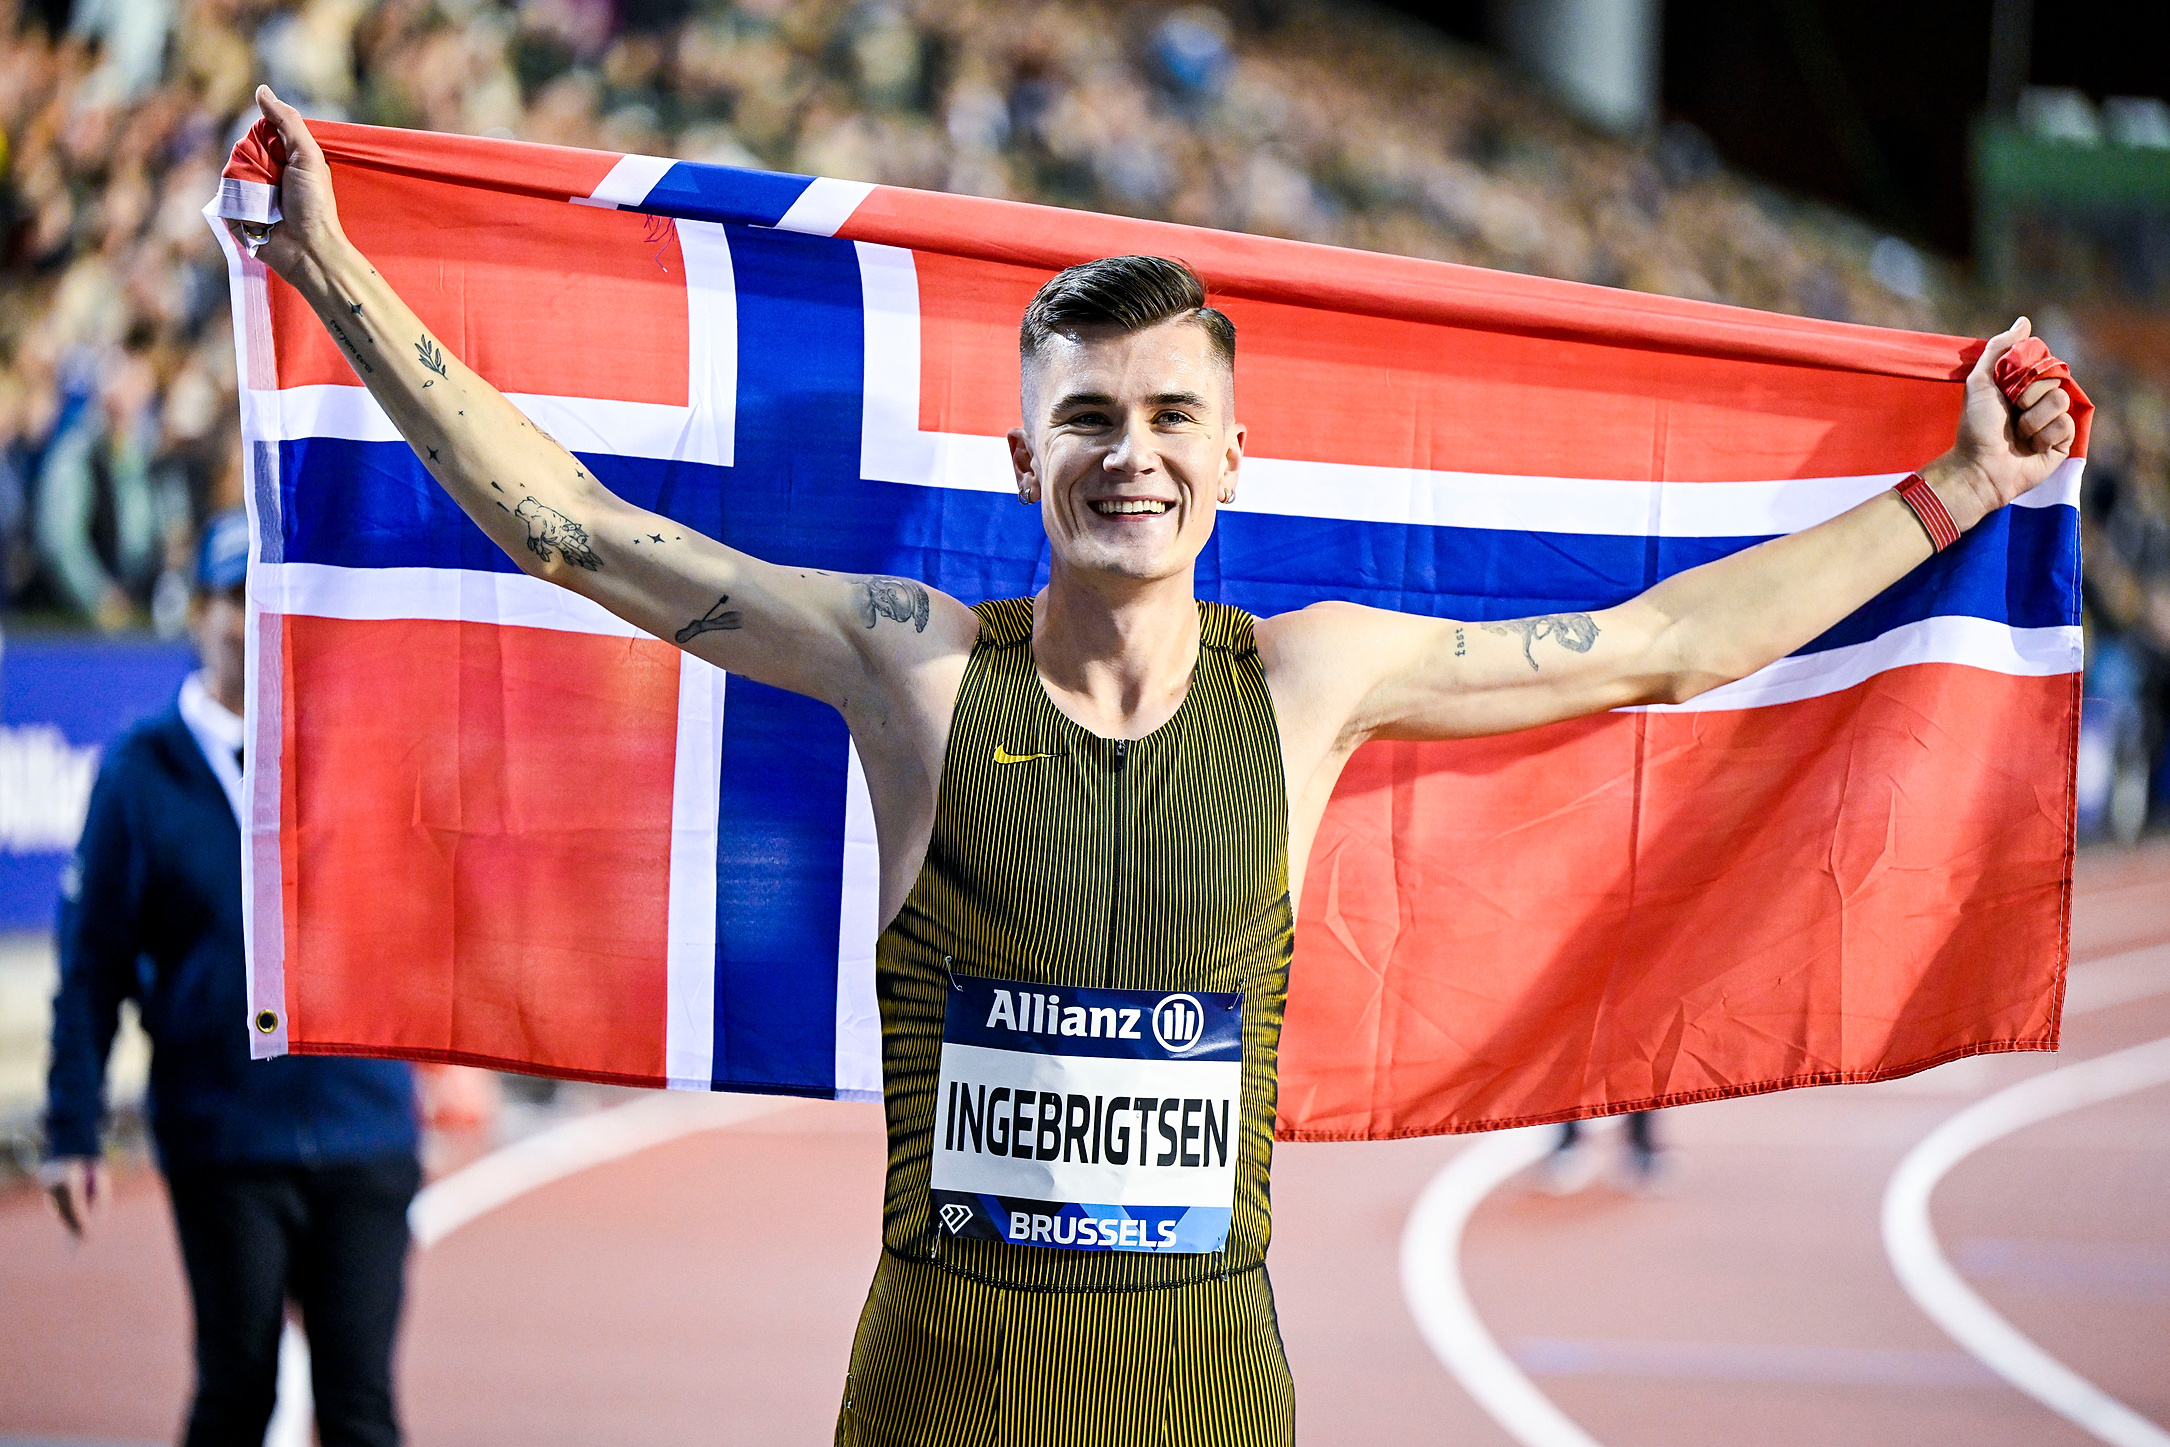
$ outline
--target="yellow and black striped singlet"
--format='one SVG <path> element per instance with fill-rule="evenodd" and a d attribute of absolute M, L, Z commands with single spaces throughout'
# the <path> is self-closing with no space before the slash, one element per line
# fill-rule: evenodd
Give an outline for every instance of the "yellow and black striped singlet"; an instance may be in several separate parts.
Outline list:
<path fill-rule="evenodd" d="M 1293 1393 L 1264 1268 L 1278 1043 L 1293 936 L 1287 865 L 1287 809 L 1278 731 L 1247 613 L 1201 602 L 1201 643 L 1188 697 L 1169 721 L 1140 741 L 1103 740 L 1065 717 L 1048 701 L 1033 659 L 1031 598 L 978 604 L 981 630 L 958 693 L 926 861 L 905 904 L 876 947 L 890 1153 L 882 1257 L 854 1345 L 836 1440 L 854 1447 L 1128 1447 L 1145 1444 L 1279 1447 L 1292 1439 Z M 938 1235 L 928 1197 L 947 981 L 950 971 L 1050 985 L 1243 993 L 1241 1118 L 1233 1216 L 1225 1250 L 1208 1255 L 1064 1250 Z"/>

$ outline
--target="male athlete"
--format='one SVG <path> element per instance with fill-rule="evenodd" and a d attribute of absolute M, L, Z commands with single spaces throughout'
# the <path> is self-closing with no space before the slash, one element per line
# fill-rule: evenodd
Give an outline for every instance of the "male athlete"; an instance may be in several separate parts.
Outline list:
<path fill-rule="evenodd" d="M 305 297 L 441 486 L 527 573 L 563 585 L 728 671 L 824 700 L 842 712 L 863 762 L 881 843 L 879 978 L 890 1155 L 882 1256 L 851 1357 L 836 1439 L 848 1444 L 1288 1443 L 1294 1399 L 1264 1269 L 1277 1038 L 1302 870 L 1340 769 L 1367 739 L 1462 739 L 1628 706 L 1679 702 L 1751 673 L 1816 637 L 1932 555 L 1932 529 L 1966 528 L 2045 479 L 2076 434 L 2063 389 L 2042 381 L 2010 409 L 1989 372 L 2028 324 L 1993 339 L 1969 378 L 1956 444 L 1911 482 L 1817 526 L 1681 574 L 1610 610 L 1474 625 L 1329 602 L 1266 620 L 1194 599 L 1193 565 L 1238 483 L 1246 432 L 1233 413 L 1234 328 L 1178 263 L 1118 257 L 1067 270 L 1042 289 L 1023 318 L 1022 425 L 1008 436 L 1020 502 L 1039 507 L 1050 544 L 1049 584 L 1035 597 L 967 606 L 907 578 L 838 576 L 751 557 L 621 501 L 435 339 L 341 232 L 326 162 L 299 114 L 262 89 L 258 99 L 287 145 L 282 210 L 259 255 Z"/>

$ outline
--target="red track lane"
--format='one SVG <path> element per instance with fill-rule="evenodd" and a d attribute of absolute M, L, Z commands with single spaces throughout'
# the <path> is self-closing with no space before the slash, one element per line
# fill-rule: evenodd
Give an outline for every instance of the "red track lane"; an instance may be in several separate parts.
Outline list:
<path fill-rule="evenodd" d="M 1884 1185 L 1906 1150 L 1969 1101 L 2031 1074 L 2170 1033 L 2170 995 L 2071 1018 L 2063 1054 L 1962 1062 L 1922 1082 L 1803 1091 L 1675 1111 L 1659 1121 L 1680 1169 L 1666 1198 L 1636 1199 L 1604 1186 L 1560 1200 L 1511 1182 L 1477 1210 L 1462 1255 L 1468 1289 L 1488 1327 L 1553 1399 L 1606 1447 L 1954 1441 L 2051 1447 L 2094 1440 L 1980 1369 L 1905 1297 L 1883 1256 L 1877 1216 Z M 406 1420 L 417 1447 L 536 1447 L 603 1442 L 812 1445 L 828 1441 L 851 1332 L 873 1265 L 883 1149 L 876 1107 L 809 1105 L 727 1131 L 687 1138 L 543 1187 L 461 1230 L 417 1260 L 402 1365 Z M 2029 1127 L 1959 1164 L 1936 1193 L 1934 1218 L 1944 1250 L 1988 1301 L 2065 1363 L 2159 1423 L 2170 1418 L 2170 1094 L 2158 1088 Z M 1412 1326 L 1399 1283 L 1399 1238 L 1411 1203 L 1460 1141 L 1282 1147 L 1276 1166 L 1274 1276 L 1307 1444 L 1509 1443 L 1431 1355 Z M 0 1199 L 0 1444 L 24 1436 L 119 1443 L 170 1440 L 187 1390 L 186 1306 L 156 1178 L 131 1175 L 93 1243 L 72 1252 L 27 1190 Z M 2170 938 L 2170 849 L 2083 860 L 2074 954 L 2082 961 Z"/>

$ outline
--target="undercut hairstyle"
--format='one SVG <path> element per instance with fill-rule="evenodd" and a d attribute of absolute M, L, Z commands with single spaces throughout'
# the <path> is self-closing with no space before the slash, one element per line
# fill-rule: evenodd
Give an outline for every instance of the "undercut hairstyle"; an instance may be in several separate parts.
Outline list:
<path fill-rule="evenodd" d="M 1050 339 L 1081 327 L 1110 326 L 1132 334 L 1170 320 L 1192 320 L 1205 331 L 1216 353 L 1232 370 L 1235 358 L 1235 326 L 1225 314 L 1208 305 L 1203 283 L 1187 263 L 1154 256 L 1130 255 L 1104 258 L 1065 269 L 1042 287 L 1026 309 L 1020 327 L 1020 351 L 1025 360 L 1036 358 Z"/>

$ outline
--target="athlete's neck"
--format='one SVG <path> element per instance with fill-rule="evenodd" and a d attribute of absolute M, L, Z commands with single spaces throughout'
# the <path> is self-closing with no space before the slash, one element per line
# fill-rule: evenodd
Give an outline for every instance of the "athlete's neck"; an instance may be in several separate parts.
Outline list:
<path fill-rule="evenodd" d="M 1035 598 L 1033 649 L 1042 681 L 1054 706 L 1085 729 L 1106 738 L 1137 739 L 1149 734 L 1175 713 L 1187 695 L 1198 647 L 1199 623 L 1192 574 L 1150 581 L 1079 575 L 1056 564 L 1048 587 Z"/>

